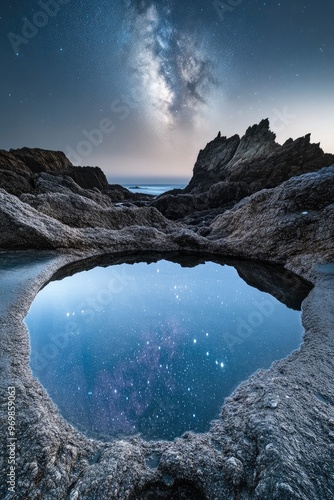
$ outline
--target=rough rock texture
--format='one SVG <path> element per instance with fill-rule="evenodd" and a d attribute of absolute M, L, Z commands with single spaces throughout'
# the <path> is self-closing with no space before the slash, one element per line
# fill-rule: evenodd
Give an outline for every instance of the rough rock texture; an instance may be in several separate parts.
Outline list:
<path fill-rule="evenodd" d="M 25 195 L 21 197 L 21 200 L 27 203 L 38 211 L 55 219 L 71 227 L 83 228 L 88 227 L 94 228 L 117 229 L 121 229 L 127 226 L 140 225 L 159 228 L 165 228 L 173 226 L 170 221 L 164 218 L 156 208 L 152 207 L 135 208 L 111 207 L 106 208 L 96 201 L 80 195 L 72 193 L 71 194 L 50 193 L 35 196 L 31 195 Z"/>
<path fill-rule="evenodd" d="M 107 190 L 109 186 L 106 176 L 100 168 L 96 167 L 74 167 L 70 161 L 62 151 L 50 151 L 37 148 L 23 148 L 7 151 L 0 150 L 0 187 L 5 189 L 8 185 L 7 177 L 9 171 L 14 175 L 21 175 L 26 174 L 25 178 L 30 179 L 36 174 L 44 172 L 55 175 L 65 175 L 69 176 L 80 186 L 85 189 L 91 189 L 96 188 L 100 190 Z M 31 187 L 27 190 L 27 186 L 22 184 L 18 189 L 12 188 L 11 193 L 19 195 L 25 192 L 31 192 Z"/>
<path fill-rule="evenodd" d="M 27 147 L 19 149 L 11 149 L 9 153 L 26 165 L 29 170 L 34 173 L 47 172 L 56 174 L 60 174 L 68 170 L 72 167 L 72 164 L 63 152 L 59 151 L 50 151 L 37 148 L 25 148 Z"/>
<path fill-rule="evenodd" d="M 0 408 L 1 470 L 0 498 L 14 498 L 7 490 L 8 454 L 7 397 L 9 385 L 16 388 L 16 499 L 120 500 L 179 499 L 210 500 L 225 499 L 330 500 L 334 499 L 334 397 L 333 379 L 334 361 L 333 343 L 334 321 L 334 176 L 333 157 L 324 154 L 317 145 L 311 145 L 308 137 L 277 146 L 266 121 L 248 130 L 244 138 L 216 138 L 200 155 L 192 185 L 184 194 L 172 193 L 155 200 L 165 214 L 173 209 L 173 219 L 194 211 L 198 213 L 174 224 L 152 207 L 114 207 L 113 196 L 126 201 L 126 193 L 116 187 L 112 195 L 90 186 L 86 190 L 70 176 L 59 171 L 69 161 L 56 153 L 49 171 L 39 171 L 34 161 L 43 162 L 44 154 L 0 152 L 0 202 L 0 248 L 11 252 L 0 251 L 0 321 L 1 348 Z M 246 381 L 225 401 L 220 418 L 212 423 L 206 434 L 187 433 L 171 442 L 145 442 L 139 437 L 104 442 L 88 439 L 64 421 L 46 392 L 32 375 L 29 366 L 29 336 L 23 320 L 36 294 L 45 283 L 96 264 L 143 258 L 145 252 L 158 252 L 168 258 L 195 263 L 202 259 L 229 260 L 246 281 L 272 294 L 291 307 L 299 307 L 303 298 L 310 290 L 310 284 L 276 265 L 280 264 L 311 282 L 314 287 L 302 305 L 305 332 L 302 347 L 286 359 L 276 363 L 268 370 L 259 371 Z M 259 259 L 272 263 L 264 268 Z M 236 258 L 253 259 L 237 263 Z"/>
<path fill-rule="evenodd" d="M 324 266 L 314 269 L 316 286 L 303 305 L 303 322 L 306 330 L 302 347 L 285 360 L 275 363 L 270 370 L 258 372 L 240 387 L 225 402 L 220 419 L 213 422 L 209 431 L 204 434 L 187 433 L 171 442 L 146 442 L 137 437 L 104 443 L 87 438 L 65 422 L 45 391 L 31 374 L 29 367 L 29 344 L 27 331 L 22 321 L 34 296 L 55 271 L 70 262 L 77 261 L 77 271 L 81 266 L 74 254 L 58 256 L 49 253 L 25 252 L 13 254 L 0 254 L 0 266 L 1 270 L 0 295 L 8 299 L 1 302 L 1 316 L 0 329 L 3 347 L 1 359 L 1 439 L 0 470 L 4 478 L 7 470 L 7 455 L 6 402 L 8 385 L 16 388 L 17 435 L 16 460 L 16 499 L 97 499 L 143 500 L 168 498 L 194 500 L 235 499 L 281 499 L 332 500 L 334 491 L 333 458 L 334 414 L 334 394 L 332 381 L 333 363 L 333 333 L 334 267 Z M 0 486 L 0 497 L 8 499 L 6 485 L 3 481 Z M 136 249 L 134 242 L 128 241 L 128 248 Z M 263 276 L 269 276 L 269 269 Z"/>
<path fill-rule="evenodd" d="M 260 124 L 250 127 L 242 138 L 236 135 L 228 139 L 219 135 L 200 152 L 193 172 L 193 176 L 189 184 L 184 190 L 184 196 L 174 196 L 170 194 L 160 196 L 153 204 L 166 216 L 172 219 L 179 219 L 191 213 L 219 207 L 223 209 L 229 208 L 246 196 L 265 188 L 273 188 L 292 177 L 305 173 L 317 171 L 323 167 L 334 164 L 334 155 L 325 154 L 318 144 L 310 144 L 310 134 L 294 141 L 290 139 L 281 146 L 275 142 L 275 134 L 269 130 L 269 120 L 262 120 Z"/>
<path fill-rule="evenodd" d="M 44 195 L 41 204 L 44 209 L 64 220 L 68 220 L 69 225 L 39 211 L 15 197 L 0 189 L 0 222 L 1 226 L 0 245 L 2 249 L 49 249 L 54 248 L 62 249 L 66 248 L 81 249 L 89 248 L 106 250 L 115 244 L 120 244 L 119 233 L 111 229 L 131 228 L 131 234 L 130 241 L 135 241 L 137 233 L 143 235 L 141 239 L 152 237 L 158 240 L 160 236 L 168 247 L 164 234 L 158 230 L 172 230 L 173 226 L 154 208 L 123 209 L 105 210 L 95 203 L 77 195 L 73 195 L 73 199 L 69 196 L 57 194 Z M 79 213 L 82 209 L 86 210 L 83 216 Z M 171 241 L 171 249 L 175 249 L 175 245 Z"/>
<path fill-rule="evenodd" d="M 141 208 L 133 209 L 108 206 L 109 199 L 99 193 L 89 192 L 84 196 L 63 186 L 63 192 L 47 193 L 44 186 L 40 195 L 22 195 L 20 200 L 2 190 L 0 194 L 0 222 L 3 229 L 0 235 L 0 248 L 108 248 L 110 238 L 114 241 L 113 229 L 120 229 L 132 226 L 139 226 L 157 230 L 164 234 L 164 238 L 186 251 L 191 250 L 248 258 L 255 258 L 285 264 L 288 260 L 308 257 L 319 262 L 333 258 L 334 244 L 333 220 L 334 196 L 334 167 L 330 167 L 317 172 L 295 177 L 275 188 L 261 191 L 243 200 L 232 209 L 217 217 L 210 226 L 197 229 L 197 233 L 168 221 L 154 208 Z"/>
<path fill-rule="evenodd" d="M 317 172 L 303 175 L 290 179 L 277 188 L 261 191 L 243 200 L 232 209 L 217 217 L 206 231 L 206 236 L 212 241 L 225 240 L 227 253 L 230 248 L 233 254 L 256 255 L 260 259 L 267 259 L 269 254 L 274 257 L 276 261 L 283 262 L 295 255 L 316 254 L 319 261 L 323 258 L 334 259 L 334 167 L 328 167 Z"/>
<path fill-rule="evenodd" d="M 0 170 L 0 187 L 8 192 L 8 193 L 19 196 L 24 193 L 29 193 L 33 192 L 33 183 L 32 178 L 30 174 L 22 171 L 20 173 L 9 170 Z"/>
<path fill-rule="evenodd" d="M 4 150 L 0 150 L 0 170 L 14 171 L 18 173 L 20 173 L 24 172 L 30 174 L 31 174 L 31 170 L 21 159 L 14 155 L 14 151 L 10 151 L 10 152 Z"/>
<path fill-rule="evenodd" d="M 269 120 L 262 120 L 260 124 L 249 127 L 245 134 L 241 139 L 237 136 L 228 139 L 219 135 L 215 140 L 208 144 L 204 150 L 200 152 L 194 168 L 193 176 L 189 184 L 185 189 L 185 192 L 202 192 L 217 182 L 242 182 L 249 186 L 249 194 L 264 188 L 275 187 L 291 177 L 319 169 L 334 163 L 334 156 L 325 154 L 318 144 L 311 144 L 310 139 L 311 134 L 294 141 L 290 139 L 281 146 L 275 142 L 275 134 L 269 130 Z"/>

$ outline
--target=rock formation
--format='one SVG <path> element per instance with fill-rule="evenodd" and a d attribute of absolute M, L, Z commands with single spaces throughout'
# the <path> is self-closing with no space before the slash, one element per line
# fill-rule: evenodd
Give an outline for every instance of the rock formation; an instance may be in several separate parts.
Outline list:
<path fill-rule="evenodd" d="M 317 255 L 317 260 L 321 261 L 325 258 L 334 260 L 334 165 L 316 172 L 293 177 L 276 188 L 263 190 L 243 200 L 228 211 L 216 217 L 209 228 L 199 231 L 210 240 L 216 241 L 221 240 L 226 242 L 226 251 L 234 254 L 248 256 L 256 255 L 260 259 L 267 259 L 270 254 L 276 261 L 285 262 L 294 255 Z"/>
<path fill-rule="evenodd" d="M 266 120 L 248 130 L 243 138 L 218 136 L 199 155 L 191 182 L 182 193 L 175 192 L 160 196 L 152 203 L 148 197 L 137 199 L 119 186 L 107 186 L 101 170 L 74 168 L 62 153 L 23 149 L 9 152 L 0 151 L 0 279 L 1 389 L 1 433 L 3 444 L 0 454 L 0 469 L 4 479 L 7 472 L 7 390 L 15 385 L 17 406 L 16 498 L 149 500 L 162 498 L 210 500 L 221 498 L 331 500 L 334 496 L 333 456 L 334 430 L 333 348 L 334 252 L 334 157 L 323 153 L 318 145 L 311 144 L 309 136 L 278 146 Z M 134 262 L 147 253 L 181 261 L 186 258 L 193 266 L 200 260 L 212 259 L 232 263 L 244 279 L 292 307 L 299 308 L 305 295 L 310 292 L 303 304 L 304 341 L 300 349 L 267 370 L 259 371 L 241 385 L 225 402 L 219 417 L 205 434 L 186 433 L 172 442 L 148 442 L 136 437 L 104 443 L 87 438 L 63 420 L 46 392 L 32 375 L 29 366 L 29 336 L 22 321 L 39 289 L 47 282 L 93 266 L 124 261 Z M 9 498 L 5 479 L 0 485 L 0 498 Z M 294 271 L 314 285 L 300 279 L 286 270 Z M 240 258 L 253 260 L 235 263 Z"/>
<path fill-rule="evenodd" d="M 275 142 L 275 134 L 269 130 L 269 120 L 262 120 L 260 124 L 250 127 L 242 138 L 236 135 L 228 139 L 219 135 L 200 152 L 194 168 L 192 179 L 181 195 L 175 196 L 166 193 L 152 203 L 166 216 L 173 219 L 179 219 L 195 212 L 202 212 L 209 209 L 225 209 L 230 208 L 243 198 L 263 189 L 276 187 L 289 178 L 306 173 L 316 171 L 323 167 L 334 164 L 334 155 L 325 154 L 318 144 L 311 144 L 310 139 L 310 134 L 294 141 L 290 139 L 281 146 Z"/>
<path fill-rule="evenodd" d="M 123 196 L 118 195 L 119 199 L 131 198 L 131 193 L 126 189 L 116 185 L 110 186 L 104 173 L 99 167 L 75 167 L 65 155 L 62 151 L 50 151 L 36 148 L 32 149 L 28 148 L 22 148 L 8 151 L 0 150 L 0 187 L 15 195 L 33 192 L 35 183 L 37 182 L 41 173 L 47 173 L 56 176 L 67 176 L 73 179 L 77 185 L 84 189 L 97 189 L 101 191 L 111 191 L 111 197 L 117 191 L 123 193 Z"/>

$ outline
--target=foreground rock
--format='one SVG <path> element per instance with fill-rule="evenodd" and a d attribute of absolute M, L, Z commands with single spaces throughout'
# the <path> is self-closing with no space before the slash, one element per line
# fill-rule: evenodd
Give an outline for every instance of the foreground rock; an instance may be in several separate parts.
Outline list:
<path fill-rule="evenodd" d="M 42 202 L 46 212 L 52 213 L 53 217 L 39 211 L 4 191 L 0 189 L 0 221 L 1 225 L 0 248 L 5 249 L 65 249 L 72 248 L 73 250 L 92 249 L 110 250 L 114 246 L 122 247 L 122 233 L 116 230 L 127 228 L 128 232 L 123 242 L 131 245 L 135 240 L 139 251 L 142 243 L 146 249 L 146 243 L 151 239 L 158 241 L 160 236 L 167 249 L 170 245 L 172 251 L 177 248 L 173 241 L 169 244 L 164 233 L 173 230 L 173 225 L 167 220 L 154 208 L 122 209 L 112 208 L 104 209 L 92 201 L 76 196 L 71 197 L 57 193 L 54 197 L 50 193 Z M 154 241 L 151 248 L 155 248 Z"/>
<path fill-rule="evenodd" d="M 263 190 L 242 201 L 231 210 L 217 217 L 208 228 L 200 231 L 206 235 L 208 239 L 216 242 L 220 240 L 225 246 L 225 252 L 241 256 L 256 256 L 260 259 L 266 259 L 270 258 L 278 262 L 286 262 L 290 259 L 303 255 L 304 262 L 307 257 L 318 262 L 334 260 L 334 167 L 328 167 L 317 172 L 299 176 L 291 179 L 274 189 Z"/>
<path fill-rule="evenodd" d="M 52 274 L 66 264 L 76 261 L 76 270 L 86 269 L 85 261 L 81 267 L 78 258 L 71 255 L 58 256 L 51 253 L 26 252 L 0 256 L 0 270 L 7 278 L 1 282 L 0 295 L 7 294 L 8 301 L 2 301 L 0 329 L 3 347 L 1 361 L 1 436 L 7 436 L 6 407 L 8 388 L 15 386 L 17 415 L 16 480 L 16 498 L 55 500 L 59 498 L 109 500 L 144 500 L 164 498 L 209 500 L 217 498 L 280 499 L 330 500 L 333 496 L 334 488 L 333 466 L 334 398 L 332 379 L 334 353 L 332 338 L 333 324 L 334 276 L 332 268 L 320 267 L 314 270 L 316 286 L 303 306 L 304 312 L 303 320 L 306 331 L 302 348 L 287 359 L 276 363 L 269 371 L 260 371 L 239 387 L 235 393 L 225 402 L 220 419 L 213 422 L 209 431 L 204 434 L 187 433 L 172 442 L 146 442 L 137 437 L 104 443 L 86 438 L 63 420 L 47 394 L 30 372 L 28 334 L 22 321 L 34 296 Z M 7 453 L 4 445 L 0 454 L 0 468 L 3 478 L 7 471 Z M 2 481 L 0 488 L 1 498 L 9 498 L 6 484 Z M 269 269 L 263 276 L 262 282 L 266 282 L 270 273 Z M 8 291 L 8 278 L 11 284 Z"/>
<path fill-rule="evenodd" d="M 117 230 L 128 230 L 134 233 L 140 229 L 143 233 L 157 232 L 168 249 L 266 260 L 282 264 L 300 261 L 301 270 L 311 272 L 313 262 L 327 262 L 334 258 L 334 166 L 290 179 L 276 188 L 264 190 L 244 199 L 231 210 L 216 217 L 210 225 L 196 228 L 196 232 L 166 219 L 153 207 L 134 208 L 114 207 L 107 196 L 92 192 L 84 196 L 65 187 L 63 192 L 44 192 L 45 184 L 39 195 L 22 195 L 21 200 L 0 189 L 0 221 L 2 229 L 0 236 L 0 247 L 5 249 L 36 248 L 108 250 L 117 240 Z"/>

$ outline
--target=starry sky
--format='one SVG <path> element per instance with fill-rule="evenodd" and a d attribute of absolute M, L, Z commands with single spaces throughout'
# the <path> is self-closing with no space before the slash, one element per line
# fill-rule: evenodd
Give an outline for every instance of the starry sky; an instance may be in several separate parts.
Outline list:
<path fill-rule="evenodd" d="M 75 165 L 99 165 L 106 173 L 110 181 L 125 182 L 149 181 L 174 182 L 189 180 L 198 151 L 221 130 L 224 135 L 243 134 L 248 126 L 268 116 L 280 142 L 311 132 L 314 142 L 320 142 L 326 151 L 334 153 L 333 127 L 334 123 L 334 32 L 332 28 L 334 13 L 334 0 L 294 0 L 267 1 L 253 0 L 99 0 L 95 1 L 79 0 L 8 0 L 0 6 L 0 52 L 2 71 L 0 86 L 0 148 L 5 149 L 27 146 L 65 151 Z"/>

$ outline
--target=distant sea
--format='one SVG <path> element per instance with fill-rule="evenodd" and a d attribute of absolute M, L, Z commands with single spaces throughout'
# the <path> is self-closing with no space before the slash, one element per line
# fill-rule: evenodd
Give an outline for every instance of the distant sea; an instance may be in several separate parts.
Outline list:
<path fill-rule="evenodd" d="M 187 184 L 139 184 L 133 183 L 131 184 L 123 184 L 123 187 L 127 188 L 130 191 L 134 193 L 148 194 L 156 196 L 160 195 L 168 191 L 175 189 L 183 189 Z"/>

